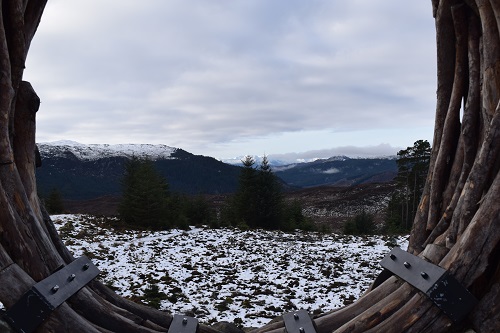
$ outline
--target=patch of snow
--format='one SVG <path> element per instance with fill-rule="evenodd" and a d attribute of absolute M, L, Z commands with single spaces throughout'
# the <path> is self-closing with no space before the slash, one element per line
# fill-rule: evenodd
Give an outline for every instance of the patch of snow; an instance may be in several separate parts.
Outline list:
<path fill-rule="evenodd" d="M 286 233 L 278 231 L 192 228 L 188 231 L 174 230 L 158 232 L 146 232 L 120 231 L 102 227 L 102 221 L 93 217 L 82 215 L 56 215 L 51 217 L 69 249 L 76 257 L 87 254 L 101 271 L 100 279 L 105 283 L 113 286 L 117 293 L 125 297 L 142 298 L 147 287 L 153 284 L 168 298 L 161 301 L 161 309 L 173 313 L 191 314 L 207 325 L 217 321 L 241 321 L 245 327 L 259 327 L 284 313 L 304 308 L 312 313 L 322 313 L 344 306 L 359 298 L 382 270 L 378 263 L 396 242 L 403 248 L 407 247 L 407 237 L 368 236 L 362 237 L 302 232 Z"/>
<path fill-rule="evenodd" d="M 178 149 L 165 145 L 159 144 L 155 145 L 151 144 L 117 144 L 113 145 L 107 144 L 82 144 L 74 141 L 62 140 L 64 141 L 47 142 L 39 143 L 38 147 L 42 156 L 63 156 L 69 152 L 73 154 L 77 159 L 90 161 L 102 158 L 111 157 L 124 156 L 128 158 L 136 157 L 141 158 L 147 158 L 152 160 L 173 158 L 171 155 Z"/>

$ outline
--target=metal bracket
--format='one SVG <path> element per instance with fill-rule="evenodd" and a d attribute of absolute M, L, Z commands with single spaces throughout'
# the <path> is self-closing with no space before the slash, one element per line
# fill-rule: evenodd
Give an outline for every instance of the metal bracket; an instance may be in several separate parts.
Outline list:
<path fill-rule="evenodd" d="M 100 272 L 94 264 L 87 257 L 82 256 L 57 271 L 43 280 L 37 283 L 21 297 L 21 299 L 8 309 L 5 315 L 5 320 L 9 322 L 17 331 L 25 333 L 33 332 L 50 314 L 54 310 L 98 275 Z"/>
<path fill-rule="evenodd" d="M 180 315 L 174 315 L 174 316 L 169 328 L 168 333 L 193 333 L 197 332 L 199 324 L 198 325 L 198 320 L 196 318 Z"/>
<path fill-rule="evenodd" d="M 465 288 L 447 271 L 443 268 L 426 261 L 421 258 L 395 247 L 380 262 L 381 266 L 393 273 L 424 293 L 451 319 L 455 322 L 459 322 L 473 309 L 477 302 L 474 296 Z"/>
<path fill-rule="evenodd" d="M 311 318 L 306 310 L 300 310 L 295 312 L 285 314 L 282 316 L 284 321 L 285 326 L 287 333 L 317 333 L 313 322 Z"/>

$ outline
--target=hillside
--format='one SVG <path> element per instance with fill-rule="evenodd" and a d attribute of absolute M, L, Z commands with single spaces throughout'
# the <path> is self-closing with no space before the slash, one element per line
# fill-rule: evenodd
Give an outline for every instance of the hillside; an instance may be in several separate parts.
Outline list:
<path fill-rule="evenodd" d="M 310 187 L 326 185 L 341 186 L 349 186 L 370 183 L 378 183 L 392 181 L 397 173 L 397 166 L 395 158 L 351 158 L 343 156 L 339 156 L 326 159 L 320 159 L 312 162 L 296 164 L 274 168 L 275 174 L 291 186 L 300 187 Z"/>
<path fill-rule="evenodd" d="M 119 196 L 121 192 L 120 181 L 123 175 L 125 163 L 133 156 L 152 159 L 158 170 L 167 180 L 172 191 L 193 194 L 203 193 L 208 194 L 230 193 L 236 189 L 240 167 L 229 165 L 210 157 L 194 155 L 181 149 L 162 145 L 84 145 L 66 141 L 48 144 L 44 143 L 38 144 L 39 149 L 42 160 L 42 166 L 36 170 L 39 190 L 41 194 L 47 193 L 53 188 L 59 189 L 64 199 L 75 200 L 84 200 L 107 196 Z"/>
<path fill-rule="evenodd" d="M 391 196 L 395 189 L 395 183 L 370 183 L 346 187 L 332 186 L 322 186 L 303 189 L 287 193 L 287 200 L 298 200 L 302 205 L 304 215 L 313 219 L 314 222 L 319 225 L 326 225 L 331 230 L 337 232 L 341 231 L 345 222 L 349 219 L 364 211 L 374 215 L 376 225 L 381 223 L 385 220 L 386 208 Z"/>

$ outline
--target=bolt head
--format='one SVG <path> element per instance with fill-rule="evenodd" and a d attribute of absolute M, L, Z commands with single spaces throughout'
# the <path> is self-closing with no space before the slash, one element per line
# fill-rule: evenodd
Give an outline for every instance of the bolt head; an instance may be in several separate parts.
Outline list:
<path fill-rule="evenodd" d="M 54 294 L 55 293 L 61 288 L 57 285 L 54 285 L 51 290 Z"/>
<path fill-rule="evenodd" d="M 299 320 L 299 315 L 297 313 L 293 313 L 295 314 L 293 315 L 295 320 Z"/>
<path fill-rule="evenodd" d="M 403 264 L 408 270 L 411 266 L 411 264 L 405 261 Z"/>
<path fill-rule="evenodd" d="M 390 254 L 390 259 L 395 260 L 396 258 L 397 257 L 393 254 Z"/>
<path fill-rule="evenodd" d="M 421 275 L 424 279 L 428 279 L 429 277 L 427 273 L 426 272 L 422 272 L 420 273 Z"/>

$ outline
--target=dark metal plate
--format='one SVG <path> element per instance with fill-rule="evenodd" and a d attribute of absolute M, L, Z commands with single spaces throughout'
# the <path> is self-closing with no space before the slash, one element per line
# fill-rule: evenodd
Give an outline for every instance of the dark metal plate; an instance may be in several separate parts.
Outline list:
<path fill-rule="evenodd" d="M 87 257 L 83 256 L 74 261 L 33 286 L 34 291 L 35 290 L 55 308 L 64 302 L 98 275 L 100 272 L 94 264 Z"/>
<path fill-rule="evenodd" d="M 478 302 L 475 297 L 454 278 L 454 277 L 447 273 L 443 277 L 440 281 L 433 286 L 427 293 L 430 299 L 451 319 L 455 322 L 458 322 L 465 318 L 469 312 L 473 309 Z"/>
<path fill-rule="evenodd" d="M 380 263 L 383 267 L 406 281 L 418 289 L 425 293 L 445 274 L 446 270 L 440 267 L 402 250 L 398 247 L 394 247 L 388 255 L 386 255 Z"/>
<path fill-rule="evenodd" d="M 196 318 L 180 315 L 174 315 L 174 316 L 169 328 L 168 333 L 195 333 L 198 329 L 199 323 L 198 325 L 198 320 Z"/>
<path fill-rule="evenodd" d="M 27 292 L 5 313 L 4 318 L 9 324 L 19 332 L 33 332 L 50 314 L 55 309 L 49 305 L 37 292 L 31 289 Z"/>
<path fill-rule="evenodd" d="M 24 294 L 18 302 L 8 309 L 5 316 L 6 320 L 16 329 L 20 332 L 32 332 L 49 316 L 52 311 L 83 287 L 100 273 L 96 266 L 87 257 L 83 256 L 65 266 L 43 280 L 34 285 L 29 291 Z"/>
<path fill-rule="evenodd" d="M 477 303 L 476 298 L 451 275 L 443 268 L 426 261 L 421 258 L 395 247 L 391 251 L 380 263 L 383 267 L 423 292 L 451 319 L 455 322 L 458 322 L 465 318 Z"/>
<path fill-rule="evenodd" d="M 316 333 L 315 327 L 313 322 L 306 310 L 300 310 L 290 313 L 284 314 L 283 317 L 284 322 L 287 333 Z"/>

